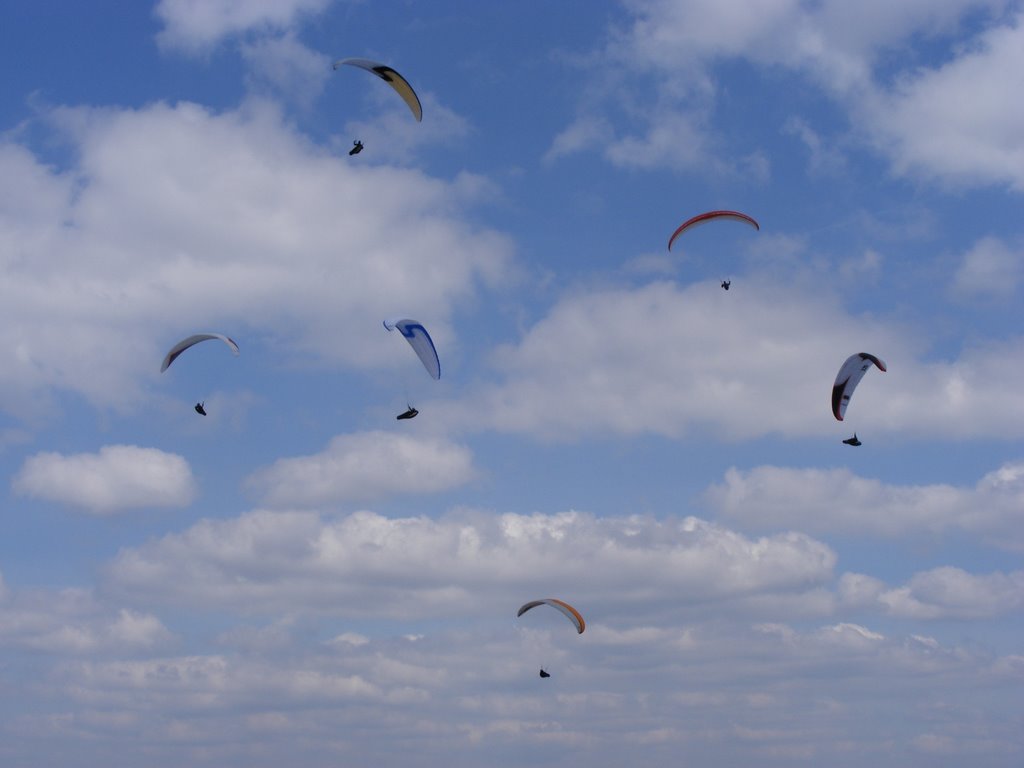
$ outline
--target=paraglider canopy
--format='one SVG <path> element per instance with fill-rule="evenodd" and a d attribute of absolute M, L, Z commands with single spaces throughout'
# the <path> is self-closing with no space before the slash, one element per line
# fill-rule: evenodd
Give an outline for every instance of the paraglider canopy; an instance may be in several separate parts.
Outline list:
<path fill-rule="evenodd" d="M 239 348 L 237 343 L 233 340 L 225 335 L 214 333 L 202 333 L 190 336 L 176 343 L 167 353 L 161 365 L 161 372 L 163 372 L 185 351 L 196 344 L 209 340 L 220 340 L 227 345 L 235 356 L 239 356 Z"/>
<path fill-rule="evenodd" d="M 727 210 L 716 210 L 697 215 L 687 220 L 674 231 L 668 241 L 668 250 L 671 250 L 673 243 L 681 234 L 698 226 L 717 220 L 736 221 L 748 225 L 759 231 L 759 223 L 750 216 L 742 212 Z"/>
<path fill-rule="evenodd" d="M 885 364 L 877 357 L 869 353 L 861 352 L 852 355 L 844 361 L 837 375 L 832 391 L 832 413 L 837 420 L 842 421 L 847 407 L 854 391 L 868 369 L 874 366 L 883 372 L 887 370 Z"/>
<path fill-rule="evenodd" d="M 517 617 L 521 617 L 525 613 L 538 606 L 547 605 L 553 607 L 569 619 L 580 635 L 584 632 L 586 625 L 584 619 L 578 611 L 566 602 L 556 599 L 551 598 L 547 599 L 537 600 L 529 602 L 520 607 L 517 613 Z"/>
<path fill-rule="evenodd" d="M 408 81 L 392 68 L 384 64 L 367 59 L 359 58 L 346 58 L 335 61 L 333 65 L 334 71 L 345 64 L 363 69 L 376 75 L 389 84 L 401 97 L 409 107 L 417 121 L 422 121 L 422 107 L 418 97 Z"/>
<path fill-rule="evenodd" d="M 407 318 L 382 321 L 387 331 L 399 330 L 419 357 L 430 376 L 435 379 L 440 379 L 440 364 L 436 349 L 430 336 L 422 324 L 417 321 Z"/>

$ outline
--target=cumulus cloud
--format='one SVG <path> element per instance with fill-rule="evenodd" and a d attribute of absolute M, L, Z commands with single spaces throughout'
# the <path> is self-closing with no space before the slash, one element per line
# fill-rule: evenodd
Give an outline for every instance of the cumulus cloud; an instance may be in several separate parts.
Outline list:
<path fill-rule="evenodd" d="M 664 167 L 680 170 L 702 167 L 708 164 L 710 142 L 707 137 L 703 118 L 699 115 L 670 112 L 650 118 L 646 133 L 642 135 L 631 134 L 622 137 L 606 148 L 605 154 L 614 165 L 629 168 L 655 169 Z"/>
<path fill-rule="evenodd" d="M 404 360 L 393 345 L 382 344 L 366 330 L 399 306 L 428 324 L 439 346 L 453 340 L 449 320 L 453 305 L 504 276 L 512 250 L 506 238 L 463 222 L 462 213 L 490 191 L 464 177 L 449 183 L 410 170 L 352 165 L 315 148 L 284 122 L 276 107 L 254 102 L 219 115 L 193 104 L 155 104 L 139 110 L 57 109 L 48 116 L 67 136 L 78 159 L 69 170 L 57 171 L 18 145 L 0 141 L 0 200 L 11 200 L 10 214 L 0 215 L 0 262 L 6 278 L 0 286 L 0 349 L 8 363 L 0 371 L 0 402 L 33 404 L 53 390 L 72 390 L 98 405 L 128 409 L 144 400 L 153 363 L 186 326 L 228 327 L 260 336 L 283 353 L 342 365 L 397 366 Z"/>
<path fill-rule="evenodd" d="M 38 453 L 27 459 L 13 481 L 13 490 L 23 495 L 85 508 L 93 514 L 106 515 L 134 508 L 188 506 L 196 496 L 197 488 L 187 461 L 179 455 L 166 453 L 157 449 L 126 445 L 112 445 L 101 448 L 98 453 L 84 453 L 67 455 L 51 452 Z"/>
<path fill-rule="evenodd" d="M 612 129 L 607 120 L 592 116 L 579 119 L 558 134 L 553 141 L 551 146 L 544 155 L 544 161 L 550 162 L 564 156 L 609 143 L 613 135 Z"/>
<path fill-rule="evenodd" d="M 798 138 L 808 151 L 809 159 L 809 172 L 813 175 L 836 175 L 845 170 L 847 165 L 845 156 L 828 142 L 803 119 L 795 117 L 790 117 L 783 126 L 783 132 Z"/>
<path fill-rule="evenodd" d="M 760 280 L 744 282 L 742 303 L 705 282 L 683 286 L 661 281 L 635 288 L 599 289 L 568 294 L 526 332 L 518 344 L 499 347 L 491 360 L 503 381 L 443 409 L 448 423 L 569 440 L 591 433 L 683 435 L 705 429 L 733 440 L 770 434 L 840 437 L 827 409 L 828 392 L 847 353 L 872 351 L 888 363 L 888 372 L 870 374 L 858 389 L 848 417 L 877 434 L 1017 437 L 1024 422 L 1024 407 L 1012 382 L 1024 379 L 1024 339 L 963 349 L 959 360 L 923 361 L 913 335 L 894 323 L 848 314 L 837 300 Z"/>
<path fill-rule="evenodd" d="M 225 37 L 253 30 L 259 32 L 289 29 L 301 16 L 317 13 L 327 7 L 331 0 L 159 0 L 154 13 L 165 26 L 157 36 L 161 45 L 194 53 L 210 47 Z"/>
<path fill-rule="evenodd" d="M 746 626 L 707 624 L 688 628 L 686 642 L 670 628 L 580 636 L 548 645 L 556 676 L 538 692 L 533 643 L 514 629 L 435 631 L 414 641 L 394 635 L 367 637 L 349 632 L 349 638 L 300 653 L 154 655 L 143 659 L 77 660 L 62 664 L 47 682 L 61 699 L 61 719 L 28 714 L 17 719 L 18 728 L 63 741 L 71 724 L 75 733 L 115 735 L 122 755 L 141 754 L 154 740 L 167 739 L 161 754 L 180 764 L 195 744 L 217 743 L 216 758 L 194 760 L 189 764 L 240 763 L 256 749 L 263 760 L 322 764 L 342 754 L 361 763 L 394 764 L 415 749 L 428 754 L 439 736 L 445 741 L 444 760 L 461 764 L 520 765 L 524 755 L 537 755 L 550 765 L 622 765 L 642 753 L 644 765 L 666 765 L 683 749 L 716 762 L 724 752 L 730 764 L 786 764 L 796 752 L 837 765 L 849 764 L 849 754 L 871 751 L 884 766 L 904 764 L 907 744 L 921 732 L 954 729 L 972 714 L 977 738 L 957 738 L 958 750 L 981 753 L 1019 749 L 1021 737 L 1012 718 L 996 714 L 1013 699 L 995 693 L 1013 688 L 1015 657 L 995 658 L 923 636 L 895 636 L 860 624 L 841 622 L 800 629 L 783 623 Z M 339 747 L 339 732 L 372 734 L 366 739 L 347 737 Z M 372 737 L 380 732 L 404 734 L 401 739 Z M 198 711 L 203 717 L 181 717 L 178 713 Z"/>
<path fill-rule="evenodd" d="M 386 518 L 367 511 L 330 519 L 314 513 L 280 513 L 257 511 L 226 521 L 204 520 L 188 530 L 121 552 L 105 571 L 107 588 L 145 604 L 180 602 L 211 609 L 229 605 L 260 613 L 288 608 L 347 615 L 418 618 L 434 615 L 466 616 L 507 603 L 503 616 L 529 597 L 554 590 L 585 605 L 619 605 L 625 610 L 653 610 L 671 596 L 672 605 L 694 605 L 767 593 L 799 592 L 829 580 L 836 556 L 827 546 L 795 532 L 753 539 L 696 518 L 598 518 L 577 511 L 551 515 L 451 515 L 435 521 L 424 517 Z"/>
<path fill-rule="evenodd" d="M 264 38 L 242 46 L 241 53 L 249 66 L 255 83 L 270 85 L 278 93 L 295 101 L 305 107 L 309 107 L 321 91 L 331 72 L 329 57 L 305 47 L 292 33 L 276 37 Z"/>
<path fill-rule="evenodd" d="M 323 452 L 308 456 L 280 459 L 271 466 L 258 471 L 247 479 L 247 485 L 261 494 L 264 503 L 282 507 L 313 506 L 333 501 L 370 500 L 396 494 L 415 494 L 437 492 L 461 485 L 470 480 L 474 473 L 471 453 L 466 447 L 444 439 L 417 437 L 375 431 L 335 437 Z"/>
<path fill-rule="evenodd" d="M 454 146 L 471 133 L 473 127 L 465 118 L 437 101 L 429 91 L 419 93 L 424 112 L 431 118 L 421 123 L 414 120 L 407 106 L 388 88 L 371 88 L 365 95 L 372 105 L 372 111 L 368 111 L 366 116 L 346 121 L 344 129 L 346 151 L 352 147 L 348 142 L 348 136 L 372 136 L 376 138 L 373 144 L 374 157 L 381 161 L 398 164 L 407 164 L 417 158 L 417 151 L 426 146 L 446 145 Z"/>
<path fill-rule="evenodd" d="M 1024 572 L 972 574 L 956 567 L 946 566 L 914 574 L 906 584 L 892 588 L 880 580 L 865 574 L 845 573 L 839 580 L 837 594 L 843 607 L 877 611 L 901 618 L 921 620 L 946 619 L 975 620 L 996 618 L 1017 613 L 1024 604 Z"/>
<path fill-rule="evenodd" d="M 707 426 L 734 437 L 777 431 L 789 434 L 812 432 L 821 421 L 805 404 L 819 399 L 823 380 L 832 381 L 834 350 L 840 343 L 831 329 L 839 328 L 850 344 L 892 349 L 897 342 L 881 324 L 863 324 L 858 342 L 847 327 L 835 321 L 835 307 L 822 300 L 807 297 L 799 303 L 782 300 L 776 292 L 750 285 L 742 304 L 704 282 L 684 287 L 662 281 L 633 289 L 606 289 L 569 295 L 525 333 L 520 343 L 498 349 L 493 361 L 506 381 L 479 395 L 480 401 L 466 409 L 479 424 L 480 415 L 496 429 L 567 438 L 602 429 L 631 435 L 648 432 L 674 437 Z"/>
<path fill-rule="evenodd" d="M 423 732 L 445 735 L 445 758 L 511 754 L 507 765 L 519 764 L 523 749 L 548 751 L 565 738 L 575 764 L 582 754 L 626 763 L 638 743 L 650 764 L 666 764 L 680 748 L 710 750 L 720 759 L 725 734 L 729 762 L 742 763 L 779 750 L 831 760 L 876 741 L 879 729 L 898 722 L 892 738 L 906 742 L 927 728 L 938 730 L 963 721 L 969 707 L 989 746 L 960 737 L 959 750 L 1013 750 L 1021 735 L 1001 714 L 1021 677 L 1021 660 L 952 645 L 921 633 L 902 635 L 841 616 L 809 624 L 786 613 L 755 625 L 737 604 L 750 594 L 791 594 L 830 581 L 836 558 L 829 548 L 797 533 L 753 539 L 695 518 L 595 517 L 572 512 L 555 515 L 451 515 L 441 519 L 255 512 L 233 520 L 207 521 L 119 554 L 107 570 L 102 595 L 215 612 L 228 622 L 245 613 L 270 614 L 266 626 L 246 622 L 220 634 L 221 653 L 165 655 L 157 644 L 143 657 L 71 659 L 60 663 L 46 681 L 76 733 L 116 733 L 125 755 L 172 733 L 171 746 L 216 738 L 221 763 L 257 745 L 261 755 L 318 763 L 333 753 L 340 722 L 349 734 L 377 728 L 404 733 L 401 746 L 377 739 L 347 739 L 344 753 L 386 763 L 408 753 Z M 916 600 L 929 605 L 962 606 L 985 589 L 1019 601 L 1020 578 L 925 572 L 907 583 Z M 572 598 L 590 620 L 584 635 L 512 623 L 520 596 L 555 592 Z M 66 739 L 50 719 L 27 714 L 16 721 L 20 731 Z M 531 694 L 539 662 L 554 671 L 555 693 Z M 851 573 L 845 594 L 875 595 L 898 591 L 861 582 Z M 318 614 L 327 636 L 282 615 Z M 895 743 L 878 753 L 894 766 L 906 755 Z M 180 723 L 174 713 L 199 710 L 205 716 Z M 292 736 L 300 724 L 304 737 L 298 745 Z"/>
<path fill-rule="evenodd" d="M 868 123 L 898 172 L 911 172 L 967 183 L 1000 183 L 1024 192 L 1024 145 L 1020 137 L 1024 128 L 1024 105 L 1011 95 L 1024 91 L 1024 25 L 1018 15 L 1010 25 L 990 28 L 975 43 L 951 61 L 938 68 L 906 75 L 872 107 Z"/>
<path fill-rule="evenodd" d="M 1014 94 L 1020 89 L 1021 16 L 1003 16 L 1006 0 L 959 0 L 939 4 L 918 0 L 898 3 L 868 2 L 852 7 L 836 0 L 809 4 L 791 0 L 772 2 L 630 0 L 627 20 L 610 28 L 609 42 L 590 75 L 599 78 L 610 68 L 658 85 L 655 101 L 622 109 L 617 101 L 595 99 L 588 90 L 585 112 L 555 142 L 548 156 L 564 155 L 566 147 L 592 146 L 616 163 L 689 169 L 697 167 L 721 171 L 729 165 L 707 161 L 722 151 L 687 157 L 666 143 L 661 126 L 675 122 L 684 127 L 687 140 L 677 144 L 695 147 L 721 147 L 732 140 L 710 117 L 720 89 L 715 72 L 719 62 L 737 60 L 811 81 L 845 108 L 860 137 L 889 159 L 896 171 L 963 183 L 1003 183 L 1020 190 L 1024 180 L 1020 141 L 1024 112 Z M 980 32 L 969 31 L 969 43 L 951 48 L 942 62 L 890 73 L 888 53 L 912 40 L 946 40 L 967 28 L 966 19 L 985 21 Z M 812 126 L 798 122 L 795 130 L 815 153 L 820 141 Z M 819 168 L 835 163 L 835 156 L 812 155 Z M 580 127 L 603 125 L 601 133 L 581 132 Z M 695 113 L 692 107 L 698 94 L 703 107 Z M 640 128 L 617 128 L 620 111 L 623 124 Z"/>
<path fill-rule="evenodd" d="M 913 533 L 970 532 L 985 538 L 994 545 L 1012 549 L 1024 548 L 1024 541 L 1019 534 L 1024 491 L 1024 464 L 1011 463 L 985 475 L 973 488 L 945 484 L 897 485 L 859 476 L 847 469 L 801 469 L 764 466 L 745 471 L 734 468 L 728 469 L 722 482 L 709 488 L 704 499 L 724 519 L 742 521 L 744 526 L 759 529 L 793 528 L 817 533 L 840 532 L 892 537 Z"/>
<path fill-rule="evenodd" d="M 962 298 L 1003 299 L 1010 299 L 1015 295 L 1024 273 L 1024 253 L 1017 249 L 1012 248 L 998 238 L 986 237 L 978 241 L 963 256 L 959 267 L 953 277 L 951 288 L 954 295 Z"/>
<path fill-rule="evenodd" d="M 1024 571 L 975 575 L 954 567 L 943 567 L 916 574 L 905 586 L 883 592 L 876 597 L 892 615 L 904 618 L 927 619 L 949 618 L 966 619 L 990 618 L 1019 612 L 1024 605 Z"/>
<path fill-rule="evenodd" d="M 0 594 L 4 609 L 0 613 L 0 644 L 63 656 L 92 655 L 157 650 L 173 642 L 174 636 L 154 614 L 121 608 L 113 610 L 99 603 L 90 591 L 78 589 L 50 590 L 20 590 L 10 589 L 6 595 Z"/>

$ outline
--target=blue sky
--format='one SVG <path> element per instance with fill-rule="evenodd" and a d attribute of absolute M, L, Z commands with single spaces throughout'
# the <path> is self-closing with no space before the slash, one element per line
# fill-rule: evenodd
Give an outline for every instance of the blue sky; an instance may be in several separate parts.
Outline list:
<path fill-rule="evenodd" d="M 662 765 L 1018 766 L 1024 753 L 1024 453 L 1022 290 L 1024 286 L 1024 9 L 1017 1 L 733 2 L 725 0 L 523 3 L 206 0 L 80 4 L 13 0 L 0 9 L 0 313 L 0 469 L 7 485 L 0 517 L 0 763 L 6 766 Z M 866 350 L 888 364 L 864 377 L 842 424 L 829 413 L 831 383 L 846 356 Z M 419 319 L 437 343 L 443 376 L 435 382 L 384 318 Z M 423 101 L 421 124 L 383 81 L 333 60 L 375 58 L 405 74 Z M 720 221 L 685 234 L 668 253 L 667 238 L 690 215 L 724 207 L 757 217 L 760 231 Z M 553 610 L 514 616 L 521 603 L 549 596 L 572 602 L 589 623 L 580 636 Z M 231 335 L 242 354 L 211 341 L 189 350 L 161 375 L 160 360 L 175 341 L 198 331 Z M 409 402 L 421 415 L 396 422 Z M 864 446 L 841 444 L 855 429 Z"/>

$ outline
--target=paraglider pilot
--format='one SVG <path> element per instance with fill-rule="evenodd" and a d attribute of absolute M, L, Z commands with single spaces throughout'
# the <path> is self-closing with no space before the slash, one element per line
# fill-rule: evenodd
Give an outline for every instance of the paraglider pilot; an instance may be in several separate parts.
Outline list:
<path fill-rule="evenodd" d="M 418 415 L 418 410 L 410 405 L 407 410 L 400 414 L 395 418 L 398 420 L 404 420 L 411 419 Z"/>
<path fill-rule="evenodd" d="M 353 148 L 347 153 L 351 156 L 359 154 L 363 149 L 363 143 L 359 140 L 355 140 L 353 143 Z"/>
<path fill-rule="evenodd" d="M 539 673 L 539 677 L 542 678 L 550 678 L 551 676 L 550 674 L 546 672 L 543 668 L 541 668 Z"/>
<path fill-rule="evenodd" d="M 204 402 L 198 402 L 194 407 L 196 412 L 201 415 L 206 416 L 207 414 L 204 407 Z"/>
<path fill-rule="evenodd" d="M 841 441 L 845 444 L 853 446 L 861 446 L 862 442 L 860 441 L 855 433 L 853 437 Z"/>
<path fill-rule="evenodd" d="M 724 280 L 726 281 L 722 281 L 721 286 L 724 290 L 729 290 L 731 285 L 731 281 L 729 280 Z"/>

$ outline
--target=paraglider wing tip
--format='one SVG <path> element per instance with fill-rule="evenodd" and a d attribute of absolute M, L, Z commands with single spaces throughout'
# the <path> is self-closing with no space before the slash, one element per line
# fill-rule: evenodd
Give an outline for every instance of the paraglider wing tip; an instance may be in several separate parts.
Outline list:
<path fill-rule="evenodd" d="M 887 371 L 885 363 L 879 358 L 877 356 L 870 353 L 861 352 L 857 354 L 861 359 L 871 361 L 877 368 L 883 372 Z"/>

